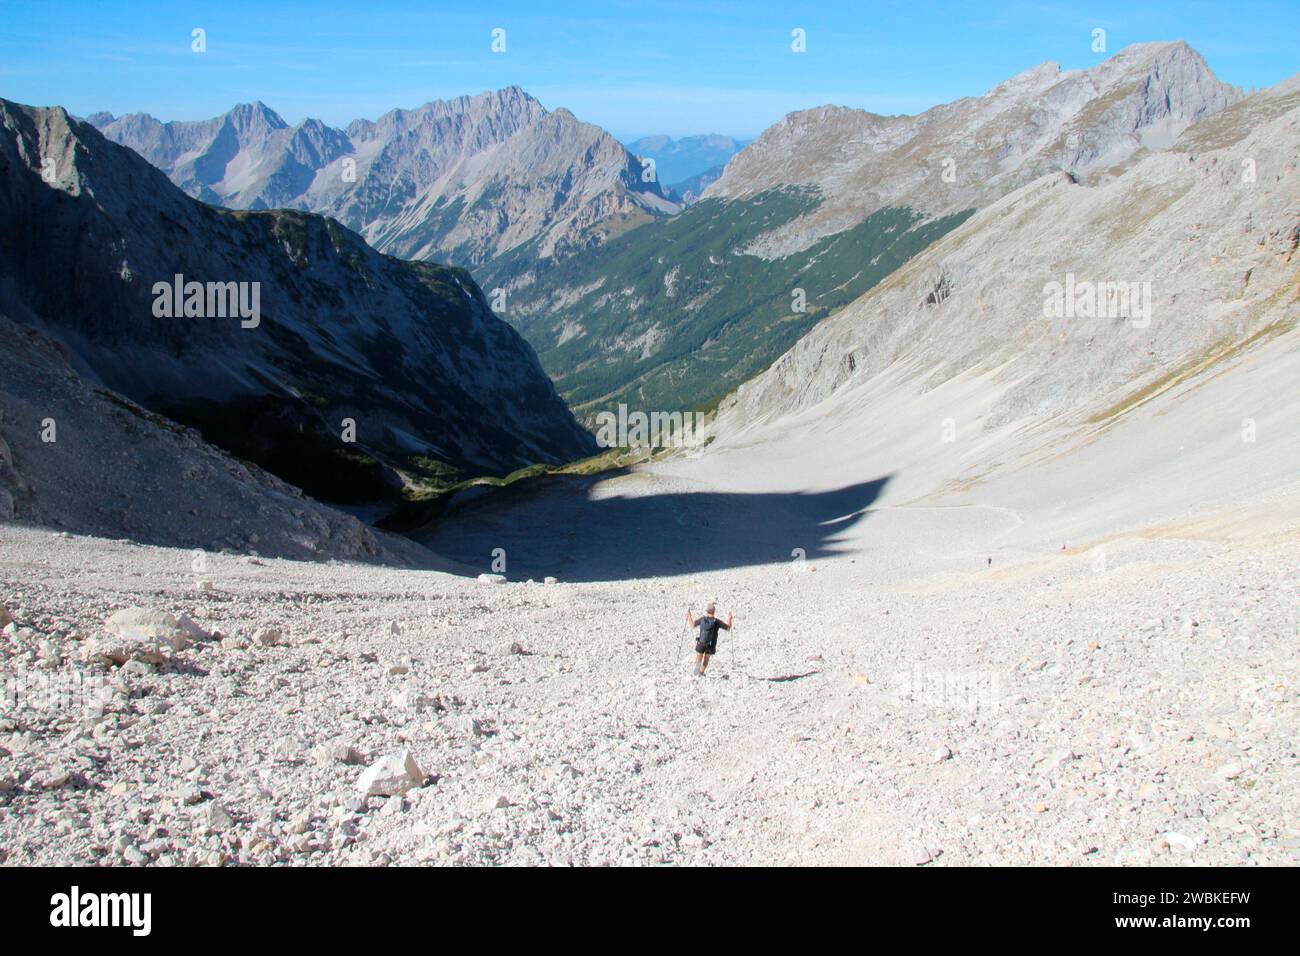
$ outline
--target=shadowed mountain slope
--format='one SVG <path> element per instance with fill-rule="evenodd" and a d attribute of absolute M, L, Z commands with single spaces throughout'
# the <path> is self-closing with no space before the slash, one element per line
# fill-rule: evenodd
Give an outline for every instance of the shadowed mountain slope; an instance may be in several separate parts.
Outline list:
<path fill-rule="evenodd" d="M 587 454 L 595 445 L 559 399 L 528 345 L 492 312 L 467 272 L 426 263 L 409 263 L 375 252 L 358 236 L 332 219 L 294 211 L 240 212 L 217 209 L 187 197 L 146 161 L 58 109 L 38 109 L 0 101 L 0 305 L 13 319 L 40 327 L 66 344 L 78 369 L 139 403 L 202 429 L 208 438 L 331 501 L 359 501 L 394 495 L 407 478 L 434 478 L 466 473 L 503 473 L 534 462 L 559 462 Z M 236 291 L 247 306 L 257 294 L 257 321 L 215 311 L 210 297 L 200 296 L 199 315 L 160 316 L 158 284 L 167 289 L 179 274 L 185 282 L 222 283 L 216 306 L 233 306 Z M 350 419 L 356 442 L 342 440 Z"/>

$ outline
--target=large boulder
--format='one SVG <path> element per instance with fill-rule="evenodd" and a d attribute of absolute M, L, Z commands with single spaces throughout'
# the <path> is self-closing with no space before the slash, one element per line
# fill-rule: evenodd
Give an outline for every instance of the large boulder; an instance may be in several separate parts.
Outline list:
<path fill-rule="evenodd" d="M 174 650 L 183 650 L 195 641 L 209 640 L 210 635 L 186 615 L 181 614 L 179 618 L 167 612 L 136 607 L 118 611 L 106 621 L 105 626 L 109 633 L 121 637 L 137 640 L 152 640 L 166 643 Z"/>
<path fill-rule="evenodd" d="M 408 749 L 398 752 L 384 755 L 368 767 L 357 780 L 357 789 L 366 796 L 389 796 L 400 795 L 415 787 L 422 786 L 428 777 L 418 765 Z"/>
<path fill-rule="evenodd" d="M 105 634 L 88 639 L 83 646 L 82 655 L 86 661 L 111 664 L 120 666 L 130 661 L 140 661 L 151 664 L 162 664 L 170 653 L 184 649 L 197 640 L 207 640 L 211 636 L 184 613 L 178 617 L 168 612 L 136 607 L 118 611 L 105 622 Z"/>

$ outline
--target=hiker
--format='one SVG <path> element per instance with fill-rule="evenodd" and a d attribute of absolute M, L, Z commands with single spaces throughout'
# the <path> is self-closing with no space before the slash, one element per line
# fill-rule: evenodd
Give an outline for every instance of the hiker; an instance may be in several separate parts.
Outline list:
<path fill-rule="evenodd" d="M 688 607 L 688 621 L 691 628 L 699 628 L 699 635 L 695 648 L 696 675 L 701 677 L 705 675 L 711 656 L 716 653 L 718 633 L 719 628 L 731 630 L 733 615 L 730 611 L 725 623 L 714 616 L 715 604 L 711 602 L 706 606 L 705 615 L 697 619 Z"/>

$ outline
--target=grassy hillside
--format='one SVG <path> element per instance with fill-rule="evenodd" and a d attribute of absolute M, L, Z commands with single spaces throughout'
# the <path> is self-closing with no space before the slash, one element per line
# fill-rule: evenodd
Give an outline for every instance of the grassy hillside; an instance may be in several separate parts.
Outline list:
<path fill-rule="evenodd" d="M 639 409 L 668 411 L 704 407 L 768 365 L 816 322 L 861 295 L 907 260 L 968 217 L 971 211 L 925 222 L 908 207 L 879 210 L 852 229 L 821 240 L 800 253 L 769 261 L 743 251 L 758 237 L 814 209 L 820 200 L 815 190 L 786 187 L 743 201 L 705 200 L 673 218 L 640 226 L 591 250 L 556 263 L 538 262 L 526 245 L 484 267 L 478 275 L 485 288 L 512 287 L 503 317 L 514 323 L 532 344 L 563 396 L 584 420 L 623 401 Z M 793 311 L 794 289 L 804 289 L 805 311 Z"/>

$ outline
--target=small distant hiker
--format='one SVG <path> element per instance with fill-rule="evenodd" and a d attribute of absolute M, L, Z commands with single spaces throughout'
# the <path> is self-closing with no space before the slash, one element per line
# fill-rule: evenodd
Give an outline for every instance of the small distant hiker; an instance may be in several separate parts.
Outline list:
<path fill-rule="evenodd" d="M 705 610 L 705 614 L 699 618 L 695 618 L 692 611 L 688 609 L 688 620 L 690 627 L 699 629 L 699 635 L 695 646 L 696 656 L 695 660 L 697 676 L 705 676 L 711 656 L 716 653 L 719 628 L 731 631 L 733 614 L 729 612 L 727 621 L 723 622 L 715 616 L 715 604 L 710 601 Z"/>

